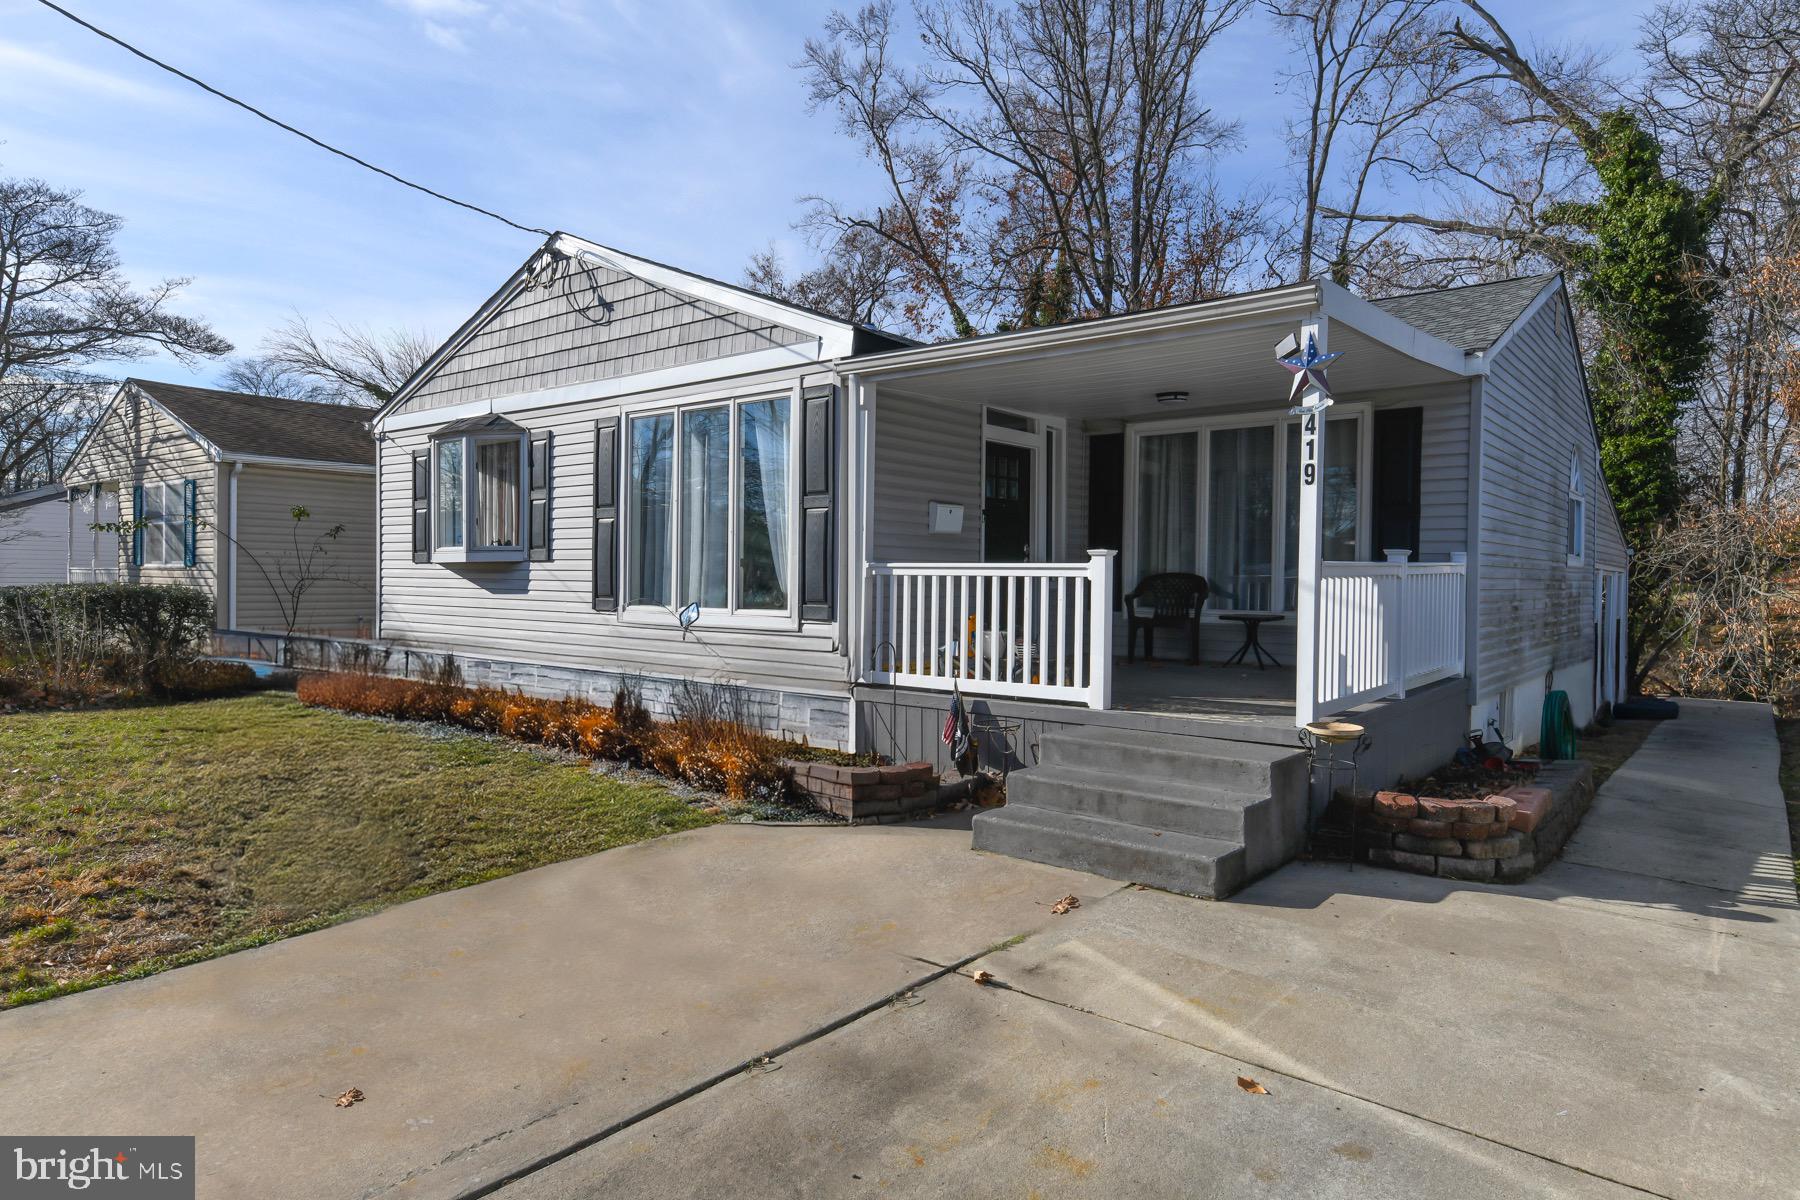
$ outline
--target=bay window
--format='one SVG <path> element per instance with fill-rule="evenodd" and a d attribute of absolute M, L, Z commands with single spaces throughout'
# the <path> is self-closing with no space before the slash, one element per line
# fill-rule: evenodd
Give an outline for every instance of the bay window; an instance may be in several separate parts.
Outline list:
<path fill-rule="evenodd" d="M 790 485 L 793 429 L 788 396 L 707 404 L 629 419 L 626 510 L 627 604 L 675 609 L 697 602 L 704 610 L 785 615 L 791 609 L 793 491 Z"/>
<path fill-rule="evenodd" d="M 434 532 L 433 558 L 447 562 L 510 561 L 524 559 L 524 490 L 521 485 L 527 448 L 527 431 L 503 417 L 489 416 L 454 422 L 438 431 L 433 438 L 432 528 Z"/>

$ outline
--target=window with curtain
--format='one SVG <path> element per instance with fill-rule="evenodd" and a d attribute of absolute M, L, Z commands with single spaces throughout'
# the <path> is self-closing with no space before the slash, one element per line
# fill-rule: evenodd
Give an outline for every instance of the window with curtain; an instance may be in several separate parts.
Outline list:
<path fill-rule="evenodd" d="M 437 531 L 437 545 L 442 548 L 456 548 L 464 545 L 464 501 L 465 491 L 464 452 L 466 443 L 460 439 L 443 441 L 436 448 L 437 514 L 435 524 Z"/>
<path fill-rule="evenodd" d="M 1194 572 L 1198 561 L 1197 504 L 1199 481 L 1199 434 L 1187 432 L 1145 436 L 1138 439 L 1136 538 L 1136 566 L 1139 578 L 1163 572 Z"/>
<path fill-rule="evenodd" d="M 1264 610 L 1273 605 L 1274 497 L 1274 429 L 1268 425 L 1231 429 L 1218 429 L 1211 431 L 1207 545 L 1208 608 L 1223 610 Z"/>
<path fill-rule="evenodd" d="M 475 545 L 486 548 L 516 547 L 520 545 L 520 446 L 517 438 L 503 440 L 476 442 L 476 506 Z"/>
<path fill-rule="evenodd" d="M 674 415 L 662 414 L 630 421 L 630 478 L 628 494 L 629 603 L 670 606 L 672 589 L 670 533 L 671 529 Z"/>
<path fill-rule="evenodd" d="M 788 607 L 789 403 L 786 397 L 746 403 L 740 407 L 741 469 L 739 506 L 742 546 L 739 608 L 782 611 Z"/>
<path fill-rule="evenodd" d="M 681 414 L 682 440 L 680 527 L 679 537 L 683 581 L 678 598 L 681 605 L 696 601 L 706 608 L 726 608 L 729 602 L 730 526 L 731 410 L 724 406 L 689 410 Z"/>
<path fill-rule="evenodd" d="M 695 601 L 709 609 L 783 613 L 791 607 L 791 527 L 795 497 L 791 485 L 791 402 L 784 396 L 700 407 L 632 419 L 628 497 L 628 603 L 679 608 Z"/>
<path fill-rule="evenodd" d="M 1360 508 L 1360 442 L 1363 423 L 1359 417 L 1332 418 L 1327 428 L 1321 526 L 1321 550 L 1324 561 L 1356 561 L 1359 557 L 1358 532 Z M 1298 421 L 1286 424 L 1285 510 L 1285 610 L 1297 609 L 1297 571 L 1299 552 L 1300 427 Z"/>

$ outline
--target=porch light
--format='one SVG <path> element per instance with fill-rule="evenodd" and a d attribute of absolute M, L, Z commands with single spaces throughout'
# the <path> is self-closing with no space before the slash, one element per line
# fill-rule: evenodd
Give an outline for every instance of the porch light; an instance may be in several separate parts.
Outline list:
<path fill-rule="evenodd" d="M 1190 397 L 1188 392 L 1179 390 L 1158 392 L 1155 397 L 1157 404 L 1175 404 L 1186 403 Z"/>

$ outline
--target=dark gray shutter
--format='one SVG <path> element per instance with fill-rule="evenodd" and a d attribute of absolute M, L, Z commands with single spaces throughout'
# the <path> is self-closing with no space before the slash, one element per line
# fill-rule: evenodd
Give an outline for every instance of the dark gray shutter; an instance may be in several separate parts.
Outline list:
<path fill-rule="evenodd" d="M 618 523 L 619 493 L 619 419 L 610 418 L 596 422 L 595 431 L 593 529 L 593 545 L 594 557 L 592 603 L 595 611 L 615 611 L 619 608 Z"/>
<path fill-rule="evenodd" d="M 1371 461 L 1372 471 L 1372 542 L 1367 556 L 1373 561 L 1384 561 L 1386 549 L 1409 549 L 1414 560 L 1419 557 L 1422 507 L 1422 408 L 1414 407 L 1376 411 L 1373 421 Z"/>
<path fill-rule="evenodd" d="M 834 615 L 835 530 L 834 515 L 834 495 L 836 475 L 835 437 L 837 388 L 830 385 L 807 389 L 802 397 L 800 584 L 801 615 L 804 621 L 830 621 Z"/>
<path fill-rule="evenodd" d="M 430 492 L 430 452 L 419 452 L 412 455 L 412 560 L 417 563 L 430 561 L 431 529 L 429 500 Z"/>
<path fill-rule="evenodd" d="M 551 558 L 550 517 L 552 435 L 550 431 L 541 431 L 530 434 L 528 464 L 528 483 L 529 489 L 528 516 L 529 558 L 533 561 L 547 561 Z"/>

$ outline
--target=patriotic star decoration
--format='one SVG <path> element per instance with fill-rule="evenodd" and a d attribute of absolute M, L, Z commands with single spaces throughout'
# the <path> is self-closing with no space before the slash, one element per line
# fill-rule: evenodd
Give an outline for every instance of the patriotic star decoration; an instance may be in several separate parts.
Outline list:
<path fill-rule="evenodd" d="M 1300 405 L 1294 408 L 1290 415 L 1299 415 L 1327 407 L 1333 403 L 1327 372 L 1328 365 L 1341 356 L 1341 351 L 1321 355 L 1318 351 L 1315 335 L 1308 334 L 1304 350 L 1280 355 L 1280 350 L 1291 344 L 1291 340 L 1278 349 L 1278 362 L 1292 375 L 1289 401 L 1292 405 L 1307 388 L 1316 389 L 1321 399 L 1316 405 Z"/>

